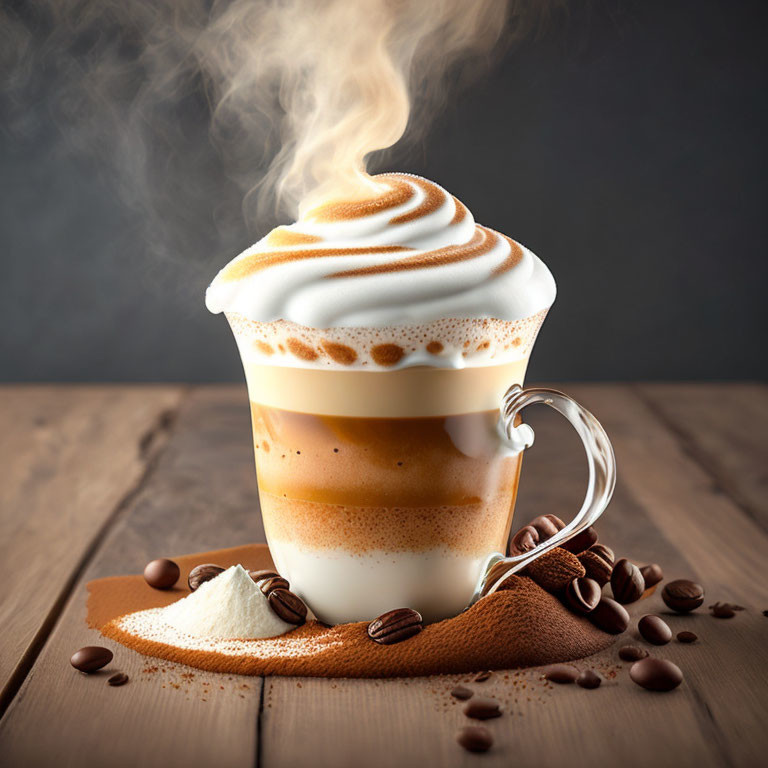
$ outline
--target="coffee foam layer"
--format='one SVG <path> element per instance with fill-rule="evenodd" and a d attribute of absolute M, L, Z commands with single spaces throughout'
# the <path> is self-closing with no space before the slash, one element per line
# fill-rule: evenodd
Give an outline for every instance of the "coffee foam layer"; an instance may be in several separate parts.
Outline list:
<path fill-rule="evenodd" d="M 514 321 L 448 318 L 421 325 L 388 326 L 379 328 L 353 327 L 329 328 L 313 328 L 286 321 L 265 323 L 250 320 L 236 313 L 226 313 L 237 342 L 243 363 L 329 370 L 391 371 L 414 366 L 427 366 L 433 368 L 460 369 L 470 367 L 496 366 L 516 361 L 527 360 L 547 312 L 542 311 L 534 315 Z"/>
<path fill-rule="evenodd" d="M 305 213 L 296 224 L 277 228 L 223 268 L 206 291 L 206 304 L 212 312 L 236 313 L 248 319 L 263 322 L 285 320 L 313 328 L 378 327 L 427 324 L 444 318 L 494 318 L 513 322 L 547 310 L 555 299 L 556 287 L 548 268 L 530 251 L 514 240 L 476 223 L 468 209 L 440 186 L 420 177 L 403 174 L 385 174 L 373 178 L 380 192 L 369 200 L 353 202 L 333 202 Z"/>

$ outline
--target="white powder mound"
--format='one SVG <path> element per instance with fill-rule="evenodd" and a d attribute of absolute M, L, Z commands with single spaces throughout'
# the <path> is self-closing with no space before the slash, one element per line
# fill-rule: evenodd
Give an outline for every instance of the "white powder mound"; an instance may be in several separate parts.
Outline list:
<path fill-rule="evenodd" d="M 179 632 L 199 638 L 216 639 L 257 639 L 279 636 L 295 628 L 278 617 L 271 609 L 266 597 L 240 564 L 229 568 L 213 579 L 204 583 L 194 592 L 187 597 L 160 610 L 163 622 Z"/>

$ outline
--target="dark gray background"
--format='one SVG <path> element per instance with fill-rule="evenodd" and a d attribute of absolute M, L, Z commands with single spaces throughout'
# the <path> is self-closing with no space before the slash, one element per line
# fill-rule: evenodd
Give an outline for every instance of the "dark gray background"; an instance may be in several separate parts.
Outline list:
<path fill-rule="evenodd" d="M 516 49 L 472 89 L 455 95 L 420 146 L 395 153 L 387 162 L 389 168 L 420 173 L 441 183 L 468 205 L 478 221 L 512 235 L 541 255 L 556 276 L 560 292 L 533 355 L 531 379 L 713 379 L 766 377 L 766 180 L 768 4 L 762 0 L 690 0 L 686 2 L 617 2 L 572 5 L 569 19 L 560 18 L 541 39 Z M 3 196 L 0 212 L 3 276 L 0 282 L 0 378 L 9 381 L 46 380 L 235 380 L 241 377 L 236 351 L 223 318 L 209 315 L 203 306 L 204 287 L 219 267 L 253 240 L 239 219 L 239 199 L 221 172 L 212 148 L 191 152 L 166 213 L 162 196 L 144 201 L 167 223 L 167 242 L 152 245 L 141 214 L 125 205 L 114 169 L 82 147 L 72 149 L 66 127 L 51 117 L 50 93 L 37 86 L 0 119 L 0 168 Z M 185 134 L 205 133 L 199 110 L 181 111 Z"/>

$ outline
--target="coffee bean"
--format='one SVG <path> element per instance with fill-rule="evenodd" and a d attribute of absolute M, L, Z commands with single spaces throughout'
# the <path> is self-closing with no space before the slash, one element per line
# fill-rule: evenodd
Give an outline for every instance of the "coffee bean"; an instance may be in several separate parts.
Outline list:
<path fill-rule="evenodd" d="M 704 590 L 702 586 L 689 580 L 683 579 L 679 579 L 667 583 L 662 591 L 662 598 L 665 604 L 671 609 L 680 613 L 686 613 L 696 609 L 703 604 L 704 598 Z"/>
<path fill-rule="evenodd" d="M 672 637 L 672 632 L 668 625 L 658 615 L 646 615 L 641 618 L 638 623 L 638 629 L 643 638 L 655 645 L 663 645 L 668 643 Z"/>
<path fill-rule="evenodd" d="M 558 517 L 551 514 L 540 516 L 535 518 L 530 524 L 537 532 L 539 541 L 544 541 L 550 538 L 565 527 L 565 523 Z"/>
<path fill-rule="evenodd" d="M 736 614 L 736 612 L 730 604 L 726 603 L 718 603 L 710 606 L 711 616 L 718 618 L 733 618 Z"/>
<path fill-rule="evenodd" d="M 214 564 L 201 564 L 193 568 L 190 572 L 188 578 L 188 585 L 190 590 L 194 591 L 198 589 L 200 585 L 214 578 L 224 571 L 224 568 Z"/>
<path fill-rule="evenodd" d="M 416 611 L 409 608 L 400 608 L 385 613 L 370 623 L 367 630 L 370 638 L 380 644 L 393 644 L 407 639 L 421 632 L 423 628 L 421 615 Z"/>
<path fill-rule="evenodd" d="M 543 677 L 548 681 L 560 684 L 572 684 L 579 678 L 579 670 L 573 666 L 568 664 L 555 664 L 545 668 Z"/>
<path fill-rule="evenodd" d="M 484 682 L 491 678 L 493 672 L 489 671 L 484 671 L 479 673 L 478 673 L 474 679 L 474 681 L 479 683 Z"/>
<path fill-rule="evenodd" d="M 161 558 L 152 561 L 146 565 L 143 575 L 147 583 L 153 588 L 164 590 L 173 587 L 177 582 L 180 575 L 180 570 L 178 565 L 172 560 L 165 558 Z"/>
<path fill-rule="evenodd" d="M 601 677 L 592 670 L 583 670 L 575 682 L 581 687 L 588 689 L 595 689 L 599 687 L 602 681 Z"/>
<path fill-rule="evenodd" d="M 598 555 L 590 549 L 578 555 L 578 559 L 584 568 L 586 576 L 594 580 L 601 587 L 605 585 L 610 579 L 613 565 Z"/>
<path fill-rule="evenodd" d="M 630 618 L 628 613 L 624 607 L 614 600 L 603 596 L 600 601 L 593 611 L 588 614 L 590 621 L 603 631 L 612 634 L 619 634 L 625 631 L 628 627 Z"/>
<path fill-rule="evenodd" d="M 580 615 L 586 615 L 592 611 L 597 605 L 602 597 L 600 585 L 595 580 L 588 578 L 574 578 L 566 588 L 565 593 L 565 602 L 569 609 Z"/>
<path fill-rule="evenodd" d="M 636 684 L 648 690 L 663 692 L 673 690 L 682 682 L 683 676 L 679 667 L 669 661 L 652 657 L 648 657 L 634 663 L 629 671 L 630 677 Z"/>
<path fill-rule="evenodd" d="M 694 643 L 699 639 L 695 633 L 688 631 L 680 631 L 676 636 L 677 640 L 682 643 Z"/>
<path fill-rule="evenodd" d="M 579 554 L 584 551 L 592 547 L 598 541 L 598 535 L 594 528 L 590 526 L 562 544 L 561 545 L 563 548 L 575 554 Z"/>
<path fill-rule="evenodd" d="M 518 555 L 529 551 L 535 548 L 539 542 L 539 535 L 536 529 L 532 526 L 528 525 L 519 530 L 512 538 L 510 542 L 509 549 L 510 555 Z"/>
<path fill-rule="evenodd" d="M 300 625 L 305 622 L 307 613 L 307 608 L 303 601 L 295 594 L 286 589 L 276 588 L 267 597 L 270 607 L 277 616 L 289 624 Z"/>
<path fill-rule="evenodd" d="M 639 568 L 625 558 L 621 558 L 614 566 L 610 581 L 612 590 L 614 597 L 619 603 L 626 604 L 637 601 L 643 594 L 645 587 L 644 580 Z"/>
<path fill-rule="evenodd" d="M 649 654 L 647 650 L 635 646 L 627 645 L 619 649 L 618 655 L 621 660 L 634 662 L 649 656 Z"/>
<path fill-rule="evenodd" d="M 113 657 L 112 651 L 104 647 L 92 646 L 87 646 L 80 649 L 73 654 L 70 661 L 72 666 L 82 672 L 89 673 L 102 668 L 112 661 Z"/>
<path fill-rule="evenodd" d="M 613 550 L 605 545 L 597 543 L 590 547 L 587 551 L 595 554 L 607 562 L 612 566 L 615 562 L 615 556 Z"/>
<path fill-rule="evenodd" d="M 264 570 L 249 570 L 248 573 L 252 580 L 257 583 L 262 580 L 267 578 L 280 576 L 277 572 L 273 570 L 266 569 Z"/>
<path fill-rule="evenodd" d="M 493 738 L 491 732 L 486 728 L 482 726 L 464 726 L 456 732 L 456 741 L 466 750 L 475 753 L 482 753 L 488 751 L 493 744 Z"/>
<path fill-rule="evenodd" d="M 650 564 L 639 568 L 644 580 L 645 589 L 649 589 L 659 583 L 663 580 L 663 572 L 661 568 L 658 564 Z"/>
<path fill-rule="evenodd" d="M 284 577 L 273 575 L 257 580 L 256 582 L 263 594 L 267 596 L 275 589 L 282 589 L 289 590 L 290 588 L 289 582 Z"/>
<path fill-rule="evenodd" d="M 474 691 L 463 685 L 458 685 L 451 690 L 450 695 L 455 698 L 459 700 L 465 700 L 469 699 L 474 695 Z"/>
<path fill-rule="evenodd" d="M 768 617 L 768 609 L 762 611 L 763 615 L 763 616 Z"/>
<path fill-rule="evenodd" d="M 129 681 L 128 675 L 124 673 L 118 673 L 111 676 L 107 681 L 109 685 L 114 687 L 121 686 L 125 684 Z"/>
<path fill-rule="evenodd" d="M 495 699 L 483 696 L 474 696 L 463 706 L 463 711 L 466 716 L 474 719 L 483 720 L 499 717 L 501 713 L 500 705 Z"/>

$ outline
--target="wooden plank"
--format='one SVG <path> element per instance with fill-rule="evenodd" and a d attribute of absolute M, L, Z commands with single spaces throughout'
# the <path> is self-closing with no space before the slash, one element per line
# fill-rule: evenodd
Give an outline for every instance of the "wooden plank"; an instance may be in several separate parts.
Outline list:
<path fill-rule="evenodd" d="M 762 723 L 767 710 L 762 617 L 755 608 L 764 595 L 751 589 L 752 580 L 739 569 L 755 565 L 753 556 L 733 567 L 739 548 L 760 545 L 760 532 L 730 500 L 712 492 L 711 482 L 666 429 L 626 386 L 565 386 L 599 415 L 614 440 L 620 469 L 616 498 L 600 526 L 602 539 L 622 555 L 662 563 L 671 577 L 692 576 L 702 579 L 714 599 L 737 599 L 751 608 L 728 625 L 705 614 L 667 617 L 674 631 L 692 627 L 703 639 L 695 647 L 675 644 L 651 651 L 679 663 L 687 675 L 683 687 L 668 695 L 651 694 L 633 685 L 623 664 L 615 682 L 590 692 L 575 688 L 544 689 L 531 670 L 485 689 L 512 705 L 513 713 L 489 724 L 497 739 L 497 747 L 483 759 L 490 765 L 542 766 L 579 765 L 757 765 L 768 745 Z M 452 732 L 467 721 L 446 694 L 457 678 L 398 681 L 326 681 L 270 678 L 266 683 L 261 746 L 265 766 L 299 765 L 311 758 L 314 766 L 439 764 L 448 766 L 469 764 L 474 758 L 456 747 Z M 585 485 L 578 444 L 550 414 L 533 412 L 525 416 L 534 423 L 538 440 L 524 463 L 519 522 L 546 512 L 571 516 Z M 717 517 L 736 533 L 724 550 L 715 528 L 688 533 Z M 631 608 L 632 617 L 665 610 L 658 593 Z M 617 661 L 615 649 L 581 664 L 604 669 Z M 299 722 L 312 739 L 298 740 L 291 735 L 291 724 Z M 634 629 L 619 642 L 642 642 Z M 521 691 L 524 680 L 528 686 L 515 704 L 513 690 Z"/>
<path fill-rule="evenodd" d="M 169 386 L 12 386 L 0 388 L 0 465 L 3 469 L 3 480 L 0 484 L 0 557 L 4 574 L 3 596 L 0 600 L 0 622 L 5 636 L 0 648 L 0 707 L 13 695 L 72 588 L 72 581 L 116 510 L 138 486 L 166 432 L 182 394 L 182 388 Z"/>
<path fill-rule="evenodd" d="M 3 766 L 69 765 L 78 766 L 155 766 L 182 765 L 252 766 L 255 757 L 261 681 L 204 673 L 168 664 L 156 664 L 103 639 L 84 625 L 85 581 L 99 576 L 140 571 L 147 560 L 169 554 L 190 552 L 259 540 L 263 535 L 256 493 L 247 398 L 244 388 L 213 387 L 193 392 L 181 407 L 176 426 L 151 476 L 108 534 L 77 587 L 26 682 L 0 722 L 0 753 Z M 110 645 L 116 657 L 108 669 L 127 671 L 132 681 L 120 688 L 107 687 L 104 675 L 82 676 L 70 667 L 67 659 L 76 648 L 93 643 Z"/>
<path fill-rule="evenodd" d="M 659 383 L 638 385 L 638 390 L 664 421 L 677 435 L 686 451 L 703 466 L 725 492 L 768 533 L 768 387 L 758 383 L 731 382 L 704 385 L 676 383 Z"/>

